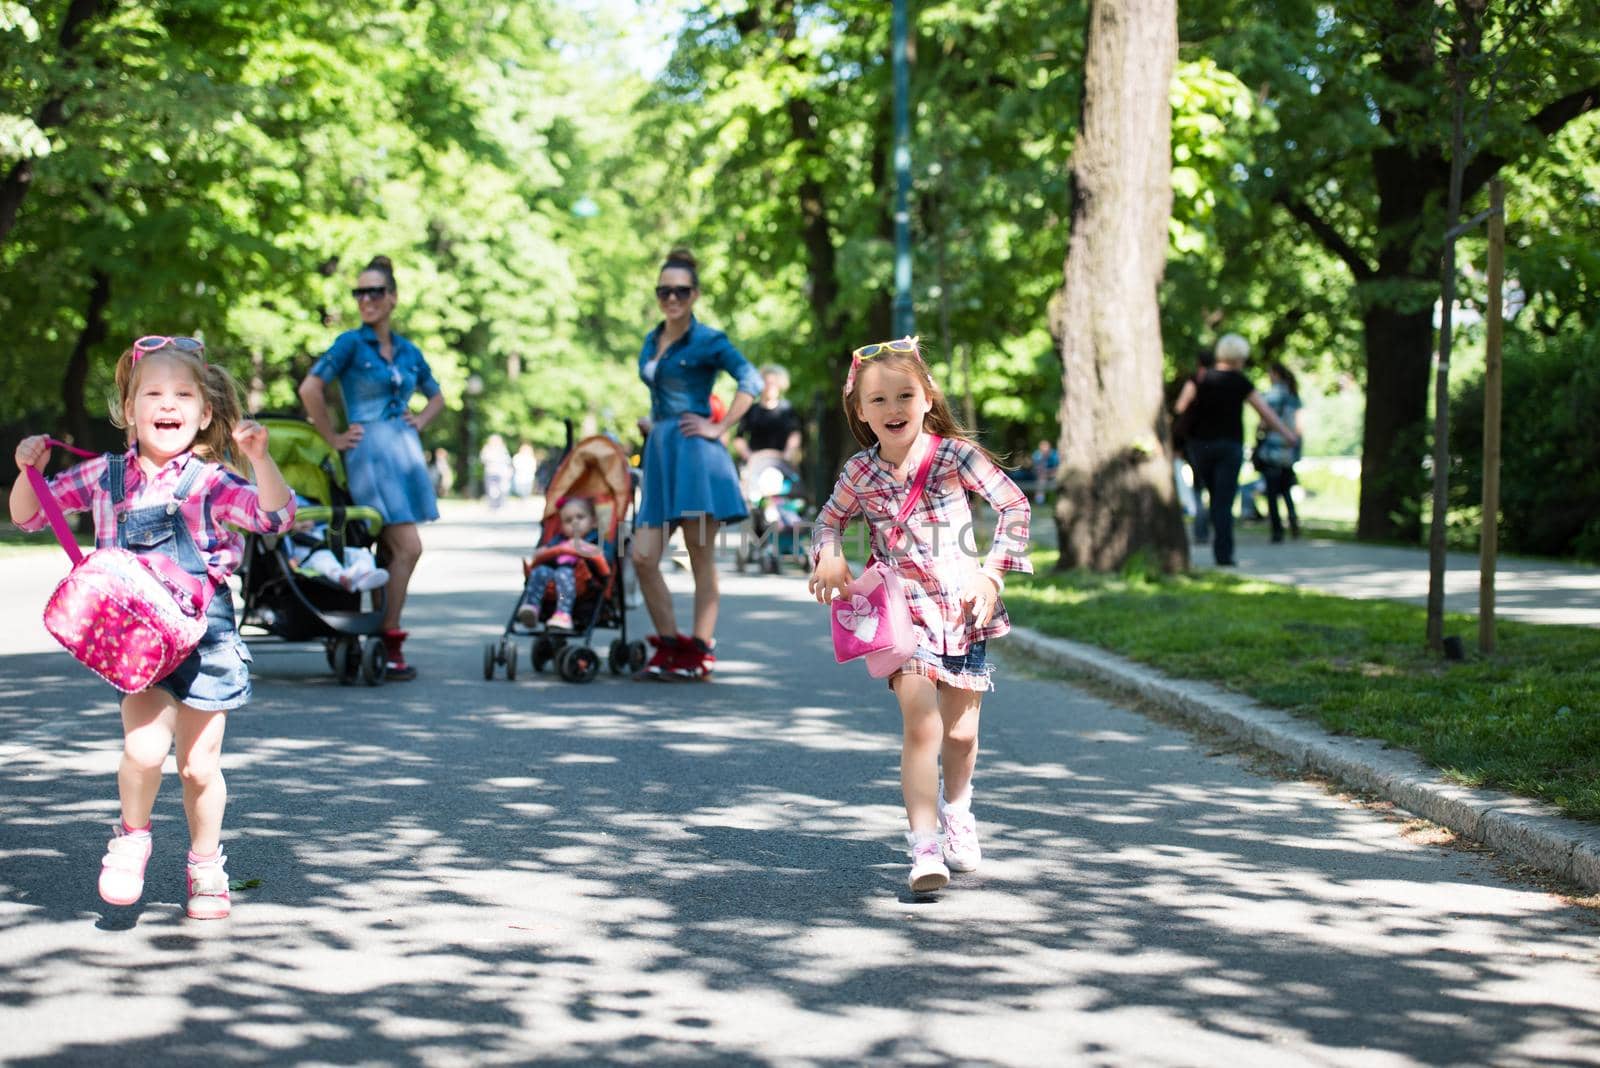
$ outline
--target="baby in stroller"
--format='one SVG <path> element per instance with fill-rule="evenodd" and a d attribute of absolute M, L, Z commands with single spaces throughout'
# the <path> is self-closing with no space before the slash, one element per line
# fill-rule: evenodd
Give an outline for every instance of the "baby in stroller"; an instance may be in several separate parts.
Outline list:
<path fill-rule="evenodd" d="M 759 566 L 764 573 L 778 574 L 784 557 L 798 561 L 804 558 L 803 538 L 811 526 L 805 516 L 806 505 L 799 472 L 777 449 L 762 449 L 752 453 L 744 464 L 741 481 L 750 514 L 750 526 L 735 553 L 735 567 L 742 572 L 748 566 Z"/>
<path fill-rule="evenodd" d="M 556 592 L 554 609 L 544 624 L 548 631 L 571 631 L 574 627 L 572 612 L 578 593 L 579 580 L 578 567 L 581 561 L 590 575 L 602 581 L 610 577 L 610 567 L 600 541 L 595 503 L 589 497 L 567 497 L 558 502 L 562 538 L 553 544 L 540 548 L 532 559 L 524 562 L 525 585 L 523 599 L 517 611 L 517 621 L 529 628 L 537 626 L 542 604 L 552 584 Z"/>
<path fill-rule="evenodd" d="M 623 584 L 629 518 L 635 488 L 628 455 L 614 439 L 595 434 L 570 445 L 549 479 L 535 556 L 523 563 L 524 585 L 499 640 L 485 644 L 483 666 L 486 681 L 503 668 L 508 681 L 516 677 L 518 637 L 532 636 L 529 658 L 536 673 L 551 665 L 568 682 L 592 682 L 604 662 L 616 675 L 643 667 L 647 653 L 644 642 L 628 640 Z M 591 645 L 599 628 L 617 631 L 605 654 Z"/>
<path fill-rule="evenodd" d="M 315 574 L 337 583 L 346 590 L 364 592 L 385 586 L 389 579 L 388 571 L 377 566 L 375 555 L 369 548 L 343 545 L 343 561 L 332 552 L 326 522 L 298 520 L 287 538 L 287 551 L 291 560 L 299 570 Z M 296 492 L 297 509 L 313 508 L 318 503 Z"/>

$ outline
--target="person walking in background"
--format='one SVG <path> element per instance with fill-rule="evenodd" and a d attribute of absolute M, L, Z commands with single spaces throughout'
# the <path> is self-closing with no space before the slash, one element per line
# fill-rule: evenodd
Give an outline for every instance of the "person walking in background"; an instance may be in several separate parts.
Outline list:
<path fill-rule="evenodd" d="M 802 422 L 799 414 L 785 397 L 790 384 L 790 376 L 782 366 L 766 365 L 761 368 L 763 387 L 760 395 L 737 425 L 731 445 L 735 456 L 741 461 L 747 461 L 755 451 L 774 450 L 781 453 L 785 462 L 798 467 L 801 458 Z"/>
<path fill-rule="evenodd" d="M 1052 486 L 1059 463 L 1059 455 L 1053 443 L 1047 439 L 1041 439 L 1031 458 L 1031 474 L 1034 484 L 1034 503 L 1043 503 L 1048 489 Z"/>
<path fill-rule="evenodd" d="M 1268 406 L 1241 368 L 1249 356 L 1249 343 L 1241 336 L 1230 332 L 1218 340 L 1215 349 L 1215 366 L 1198 379 L 1184 383 L 1174 409 L 1180 418 L 1194 405 L 1189 428 L 1189 453 L 1199 482 L 1208 494 L 1214 561 L 1220 566 L 1236 565 L 1233 525 L 1233 505 L 1244 455 L 1242 409 L 1248 401 L 1264 421 L 1293 445 L 1298 439 Z"/>
<path fill-rule="evenodd" d="M 1174 462 L 1174 476 L 1180 499 L 1184 504 L 1187 515 L 1193 516 L 1193 539 L 1198 544 L 1206 544 L 1210 538 L 1210 521 L 1207 509 L 1204 487 L 1189 455 L 1189 445 L 1195 411 L 1192 405 L 1184 413 L 1174 413 L 1172 424 Z M 1176 384 L 1170 396 L 1174 405 L 1184 385 L 1190 382 L 1198 383 L 1215 361 L 1213 350 L 1202 346 L 1196 353 L 1196 364 L 1190 375 Z M 1184 478 L 1185 468 L 1188 472 L 1187 484 Z"/>
<path fill-rule="evenodd" d="M 501 507 L 510 491 L 513 473 L 511 454 L 502 435 L 493 432 L 486 440 L 479 453 L 479 458 L 483 474 L 484 497 L 492 510 Z"/>
<path fill-rule="evenodd" d="M 268 451 L 268 430 L 241 414 L 236 383 L 226 371 L 205 361 L 203 344 L 193 338 L 150 336 L 135 341 L 116 363 L 113 423 L 128 432 L 129 450 L 93 458 L 48 480 L 50 491 L 64 512 L 93 512 L 96 548 L 118 546 L 146 557 L 163 556 L 208 590 L 205 633 L 196 649 L 165 678 L 120 700 L 124 743 L 118 774 L 120 818 L 101 864 L 98 893 L 109 905 L 132 906 L 140 900 L 153 843 L 151 819 L 166 757 L 174 745 L 190 839 L 186 870 L 186 915 L 196 919 L 221 919 L 231 913 L 230 886 L 220 839 L 228 791 L 221 770 L 221 751 L 228 715 L 250 700 L 249 654 L 239 636 L 227 580 L 241 562 L 245 543 L 238 530 L 280 534 L 292 529 L 295 509 L 292 493 Z M 47 522 L 30 478 L 17 478 L 9 499 L 11 519 L 24 530 L 40 530 Z M 21 441 L 14 456 L 19 470 L 46 470 L 51 440 L 36 435 Z M 251 463 L 255 486 L 229 468 L 237 452 Z"/>
<path fill-rule="evenodd" d="M 978 867 L 982 853 L 971 805 L 982 694 L 993 687 L 986 643 L 1011 629 L 1000 598 L 1006 570 L 1029 572 L 1029 498 L 957 421 L 921 356 L 915 337 L 857 348 L 843 389 L 844 410 L 853 434 L 865 449 L 849 459 L 815 524 L 810 590 L 824 605 L 848 594 L 852 574 L 842 551 L 843 531 L 853 517 L 861 515 L 870 527 L 874 557 L 893 566 L 903 586 L 918 644 L 913 657 L 888 679 L 903 714 L 901 780 L 912 860 L 907 883 L 914 893 L 932 892 L 947 884 L 951 870 L 968 873 Z M 976 492 L 997 512 L 995 536 L 980 564 L 958 532 L 973 529 L 968 494 Z M 904 523 L 897 517 L 920 480 L 923 492 Z"/>
<path fill-rule="evenodd" d="M 1275 361 L 1269 365 L 1270 386 L 1265 395 L 1265 403 L 1276 415 L 1279 421 L 1294 431 L 1293 443 L 1270 428 L 1255 450 L 1253 462 L 1264 480 L 1272 542 L 1284 541 L 1284 524 L 1279 512 L 1279 501 L 1283 503 L 1291 536 L 1298 539 L 1300 532 L 1296 508 L 1291 491 L 1297 480 L 1294 469 L 1303 452 L 1302 406 L 1295 377 L 1283 363 Z"/>
<path fill-rule="evenodd" d="M 386 588 L 383 630 L 389 680 L 414 680 L 417 671 L 404 658 L 403 643 L 408 633 L 399 627 L 409 585 L 423 549 L 417 525 L 438 519 L 437 500 L 419 434 L 445 407 L 442 392 L 419 348 L 392 329 L 391 320 L 399 296 L 390 258 L 377 255 L 360 274 L 352 291 L 363 326 L 340 334 L 299 385 L 299 394 L 310 422 L 329 445 L 343 454 L 351 495 L 357 503 L 375 508 L 385 519 L 380 539 L 390 580 Z M 343 432 L 334 430 L 326 398 L 327 383 L 336 380 L 340 383 L 347 426 Z M 417 391 L 427 399 L 421 411 L 410 411 L 409 401 Z"/>
<path fill-rule="evenodd" d="M 525 498 L 532 496 L 535 488 L 538 462 L 531 443 L 523 441 L 511 459 L 511 491 L 513 496 Z"/>
<path fill-rule="evenodd" d="M 433 452 L 430 471 L 436 498 L 444 498 L 452 492 L 455 479 L 454 468 L 448 451 L 442 447 L 437 447 Z"/>
<path fill-rule="evenodd" d="M 642 677 L 706 679 L 712 674 L 719 595 L 714 556 L 716 534 L 721 524 L 745 519 L 747 509 L 730 454 L 720 441 L 728 428 L 742 418 L 765 386 L 761 376 L 722 332 L 697 321 L 692 311 L 700 293 L 697 263 L 687 248 L 670 251 L 658 274 L 655 295 L 664 318 L 646 335 L 638 358 L 640 378 L 650 387 L 651 410 L 643 456 L 641 501 L 635 518 L 632 557 L 645 603 L 657 633 L 649 638 L 655 649 L 641 673 Z M 678 632 L 670 593 L 660 568 L 670 530 L 681 528 L 695 583 L 692 631 L 687 637 Z M 711 392 L 719 371 L 734 376 L 738 389 L 728 410 L 719 418 L 712 418 Z"/>

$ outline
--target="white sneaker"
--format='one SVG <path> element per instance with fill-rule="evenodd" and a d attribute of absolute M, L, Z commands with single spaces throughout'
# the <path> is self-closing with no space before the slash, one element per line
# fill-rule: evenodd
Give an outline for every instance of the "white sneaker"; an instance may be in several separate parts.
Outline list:
<path fill-rule="evenodd" d="M 946 808 L 941 800 L 939 811 L 940 824 L 944 833 L 942 851 L 944 860 L 952 871 L 963 873 L 975 871 L 981 862 L 982 856 L 976 822 L 969 808 L 958 810 Z"/>
<path fill-rule="evenodd" d="M 937 838 L 931 838 L 912 845 L 911 866 L 907 880 L 909 889 L 916 894 L 933 893 L 945 887 L 949 882 L 950 874 L 943 858 Z"/>

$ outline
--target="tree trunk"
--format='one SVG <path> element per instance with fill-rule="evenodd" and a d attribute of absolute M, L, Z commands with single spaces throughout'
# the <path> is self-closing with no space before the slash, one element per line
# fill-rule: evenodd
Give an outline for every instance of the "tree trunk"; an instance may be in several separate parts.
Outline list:
<path fill-rule="evenodd" d="M 1177 48 L 1175 0 L 1092 0 L 1085 63 L 1082 125 L 1072 156 L 1072 227 L 1053 333 L 1059 338 L 1063 363 L 1059 491 L 1055 514 L 1062 568 L 1119 569 L 1136 553 L 1146 551 L 1163 571 L 1185 569 L 1189 554 L 1165 439 L 1162 380 L 1163 362 L 1157 295 L 1167 253 L 1170 206 L 1170 85 Z"/>
<path fill-rule="evenodd" d="M 1429 365 L 1433 344 L 1432 307 L 1407 311 L 1388 306 L 1371 306 L 1363 316 L 1367 384 L 1357 536 L 1363 540 L 1403 540 L 1414 543 L 1420 535 L 1420 508 L 1425 479 L 1420 461 L 1426 450 L 1426 401 Z"/>
<path fill-rule="evenodd" d="M 110 301 L 110 277 L 98 268 L 91 271 L 92 283 L 85 312 L 84 323 L 64 370 L 61 395 L 67 432 L 75 443 L 90 441 L 90 421 L 85 401 L 85 391 L 89 368 L 89 355 L 92 348 L 106 339 L 108 331 L 104 316 Z"/>

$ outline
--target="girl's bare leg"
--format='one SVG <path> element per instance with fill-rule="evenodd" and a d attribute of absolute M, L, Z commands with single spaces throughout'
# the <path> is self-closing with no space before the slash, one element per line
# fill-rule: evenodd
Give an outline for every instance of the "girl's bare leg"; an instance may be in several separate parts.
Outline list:
<path fill-rule="evenodd" d="M 664 636 L 676 635 L 677 631 L 671 595 L 661 571 L 661 562 L 667 541 L 668 527 L 635 527 L 632 541 L 631 558 L 648 613 L 657 633 Z"/>
<path fill-rule="evenodd" d="M 191 839 L 191 850 L 198 855 L 209 855 L 217 852 L 227 796 L 226 784 L 220 768 L 221 751 L 227 716 L 225 712 L 203 711 L 180 703 L 176 716 L 177 766 L 183 788 L 183 798 Z"/>
<path fill-rule="evenodd" d="M 958 802 L 968 793 L 974 772 L 978 749 L 978 730 L 983 692 L 940 685 L 938 695 L 938 707 L 943 726 L 941 765 L 944 782 L 944 797 L 947 802 Z"/>
<path fill-rule="evenodd" d="M 922 676 L 903 674 L 894 679 L 894 689 L 902 710 L 903 734 L 901 769 L 902 790 L 911 832 L 918 836 L 937 834 L 938 828 L 936 802 L 939 774 L 937 761 L 944 732 L 939 706 L 939 694 L 934 682 Z"/>
<path fill-rule="evenodd" d="M 384 527 L 380 536 L 387 550 L 387 568 L 390 578 L 385 590 L 385 608 L 383 626 L 385 630 L 399 630 L 401 614 L 406 600 L 409 583 L 422 553 L 422 545 L 416 523 L 404 523 Z"/>
<path fill-rule="evenodd" d="M 172 747 L 179 702 L 166 689 L 152 688 L 123 698 L 121 709 L 125 737 L 124 748 L 118 771 L 118 783 L 122 818 L 126 826 L 137 829 L 148 825 L 160 785 L 163 763 Z"/>

